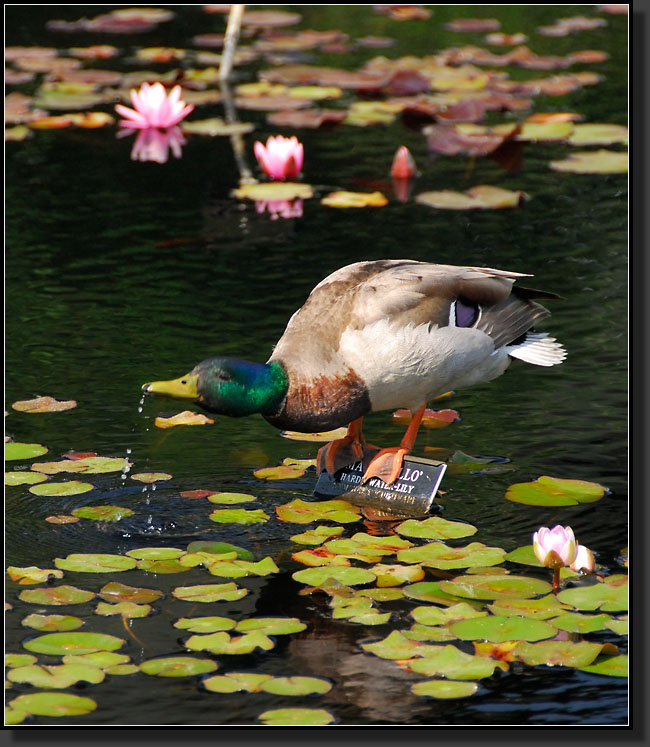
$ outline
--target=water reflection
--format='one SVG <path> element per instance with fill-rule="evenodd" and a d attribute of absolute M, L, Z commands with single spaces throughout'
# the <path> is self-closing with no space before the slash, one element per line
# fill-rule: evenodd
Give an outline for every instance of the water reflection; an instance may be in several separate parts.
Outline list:
<path fill-rule="evenodd" d="M 186 144 L 186 140 L 178 125 L 165 130 L 154 128 L 146 128 L 139 130 L 131 151 L 131 159 L 139 161 L 152 161 L 163 164 L 167 162 L 170 150 L 174 158 L 181 158 L 182 152 L 182 146 Z M 135 130 L 128 128 L 118 132 L 117 138 L 133 134 Z"/>
<path fill-rule="evenodd" d="M 302 217 L 303 213 L 303 203 L 302 199 L 295 199 L 293 200 L 259 200 L 255 201 L 255 208 L 257 213 L 269 212 L 271 220 L 276 220 L 279 218 L 291 218 Z"/>

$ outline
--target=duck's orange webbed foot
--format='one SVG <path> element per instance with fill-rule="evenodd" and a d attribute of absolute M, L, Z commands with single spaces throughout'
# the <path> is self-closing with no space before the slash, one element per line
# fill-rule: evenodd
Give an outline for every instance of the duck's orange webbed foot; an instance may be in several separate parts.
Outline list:
<path fill-rule="evenodd" d="M 342 438 L 332 441 L 319 449 L 317 457 L 317 469 L 319 474 L 324 470 L 333 475 L 339 470 L 348 465 L 361 460 L 363 457 L 364 441 L 361 429 L 363 417 L 349 423 L 347 435 Z"/>

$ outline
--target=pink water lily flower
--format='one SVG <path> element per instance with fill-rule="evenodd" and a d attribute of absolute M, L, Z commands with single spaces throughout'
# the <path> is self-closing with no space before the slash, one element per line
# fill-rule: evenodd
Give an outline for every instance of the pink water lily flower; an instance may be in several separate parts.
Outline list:
<path fill-rule="evenodd" d="M 543 526 L 533 534 L 533 547 L 537 559 L 546 566 L 554 569 L 563 566 L 568 566 L 575 561 L 577 552 L 577 544 L 573 531 L 570 526 L 564 527 L 557 525 L 552 529 Z"/>
<path fill-rule="evenodd" d="M 593 572 L 595 568 L 595 561 L 594 556 L 590 549 L 582 545 L 578 545 L 575 559 L 570 565 L 571 569 L 578 572 L 582 571 Z"/>
<path fill-rule="evenodd" d="M 130 96 L 134 109 L 119 104 L 115 106 L 116 111 L 126 119 L 119 121 L 120 126 L 139 129 L 150 128 L 167 128 L 176 125 L 193 110 L 194 106 L 181 100 L 181 87 L 177 85 L 168 93 L 159 81 L 151 85 L 144 82 L 139 90 L 131 89 Z"/>
<path fill-rule="evenodd" d="M 290 139 L 279 135 L 275 137 L 271 136 L 267 139 L 266 145 L 259 141 L 254 142 L 254 152 L 260 166 L 267 175 L 274 179 L 284 179 L 297 177 L 302 168 L 304 153 L 303 146 L 294 135 Z"/>
<path fill-rule="evenodd" d="M 396 152 L 391 167 L 391 176 L 395 179 L 409 179 L 416 175 L 417 169 L 414 158 L 406 146 L 400 146 Z"/>

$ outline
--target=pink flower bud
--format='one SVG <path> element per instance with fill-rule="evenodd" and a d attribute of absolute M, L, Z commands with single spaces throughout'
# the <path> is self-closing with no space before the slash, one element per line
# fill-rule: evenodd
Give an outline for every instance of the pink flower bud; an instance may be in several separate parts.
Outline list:
<path fill-rule="evenodd" d="M 302 169 L 304 153 L 303 146 L 295 136 L 288 138 L 278 135 L 267 139 L 266 145 L 259 141 L 254 142 L 254 152 L 260 166 L 265 173 L 273 179 L 296 178 Z"/>
<path fill-rule="evenodd" d="M 543 526 L 533 534 L 533 546 L 536 557 L 545 566 L 553 568 L 561 566 L 567 566 L 575 561 L 577 550 L 577 545 L 572 528 L 558 525 L 551 529 Z"/>

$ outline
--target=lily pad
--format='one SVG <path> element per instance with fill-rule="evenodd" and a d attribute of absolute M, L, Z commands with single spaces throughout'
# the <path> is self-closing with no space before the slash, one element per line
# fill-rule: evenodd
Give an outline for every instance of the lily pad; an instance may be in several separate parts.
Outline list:
<path fill-rule="evenodd" d="M 208 584 L 184 587 L 176 587 L 172 592 L 173 596 L 184 601 L 208 603 L 218 601 L 234 601 L 240 599 L 248 594 L 248 589 L 240 588 L 234 583 L 227 583 L 225 584 Z"/>
<path fill-rule="evenodd" d="M 8 671 L 7 677 L 11 682 L 26 683 L 38 688 L 50 688 L 63 689 L 68 688 L 81 681 L 97 684 L 101 683 L 105 678 L 105 673 L 97 667 L 90 664 L 63 664 L 59 665 L 36 665 L 20 667 Z"/>
<path fill-rule="evenodd" d="M 29 654 L 15 654 L 7 653 L 5 656 L 5 667 L 12 668 L 34 664 L 38 661 L 37 657 Z"/>
<path fill-rule="evenodd" d="M 382 193 L 377 191 L 369 193 L 342 191 L 337 191 L 329 194 L 321 199 L 321 204 L 331 207 L 342 208 L 359 208 L 371 206 L 377 207 L 381 207 L 388 204 L 388 200 Z"/>
<path fill-rule="evenodd" d="M 207 497 L 210 503 L 221 504 L 236 504 L 245 502 L 249 502 L 257 500 L 256 496 L 250 494 L 231 492 L 215 492 Z"/>
<path fill-rule="evenodd" d="M 628 609 L 628 577 L 623 575 L 614 575 L 608 577 L 601 582 L 599 581 L 593 584 L 564 590 L 557 595 L 559 601 L 573 606 L 578 609 L 587 611 L 599 609 L 604 612 L 615 612 Z"/>
<path fill-rule="evenodd" d="M 215 671 L 217 668 L 217 664 L 210 660 L 184 656 L 177 657 L 167 657 L 163 658 L 146 660 L 139 665 L 139 669 L 146 674 L 163 677 L 182 677 L 193 676 Z"/>
<path fill-rule="evenodd" d="M 414 197 L 417 203 L 440 209 L 462 210 L 477 209 L 496 209 L 517 207 L 527 197 L 525 193 L 487 185 L 478 185 L 468 190 L 464 193 L 449 190 L 425 192 Z"/>
<path fill-rule="evenodd" d="M 98 594 L 104 600 L 110 602 L 124 601 L 133 602 L 140 604 L 145 604 L 153 602 L 161 598 L 163 594 L 160 590 L 127 586 L 118 582 L 109 582 L 102 587 Z"/>
<path fill-rule="evenodd" d="M 484 610 L 478 610 L 464 602 L 460 602 L 445 609 L 433 606 L 419 606 L 411 610 L 410 614 L 418 623 L 426 625 L 445 625 L 462 620 L 486 616 L 488 613 Z"/>
<path fill-rule="evenodd" d="M 451 594 L 472 599 L 498 599 L 510 597 L 519 598 L 533 597 L 549 593 L 552 589 L 551 584 L 542 580 L 510 575 L 466 575 L 457 577 L 452 580 L 439 582 L 441 590 Z"/>
<path fill-rule="evenodd" d="M 60 514 L 58 515 L 53 515 L 45 517 L 45 521 L 49 523 L 56 524 L 64 524 L 75 523 L 79 521 L 79 518 L 71 515 Z"/>
<path fill-rule="evenodd" d="M 41 496 L 67 496 L 81 494 L 94 489 L 94 485 L 79 481 L 73 480 L 53 483 L 49 482 L 33 485 L 29 488 L 29 492 Z"/>
<path fill-rule="evenodd" d="M 230 672 L 223 676 L 217 675 L 211 677 L 203 680 L 202 684 L 205 689 L 212 692 L 227 693 L 232 693 L 241 691 L 254 692 L 260 692 L 264 683 L 273 679 L 272 675 L 246 672 L 242 673 L 236 673 Z"/>
<path fill-rule="evenodd" d="M 330 579 L 334 579 L 340 583 L 352 586 L 374 582 L 376 577 L 372 572 L 361 568 L 347 567 L 322 567 L 318 568 L 310 568 L 298 571 L 292 574 L 292 578 L 300 583 L 306 584 L 312 586 L 321 587 Z"/>
<path fill-rule="evenodd" d="M 440 582 L 422 581 L 405 587 L 404 592 L 406 597 L 437 604 L 449 606 L 459 603 L 464 602 L 479 609 L 483 606 L 480 602 L 467 599 L 463 597 L 443 591 L 440 587 Z"/>
<path fill-rule="evenodd" d="M 443 676 L 449 679 L 462 680 L 481 679 L 492 675 L 498 663 L 494 660 L 465 653 L 452 644 L 441 646 L 429 646 L 426 656 L 410 663 L 409 667 L 412 671 L 429 676 Z"/>
<path fill-rule="evenodd" d="M 167 473 L 159 472 L 152 472 L 150 473 L 138 473 L 130 475 L 131 479 L 148 484 L 160 481 L 164 481 L 172 479 L 172 475 Z"/>
<path fill-rule="evenodd" d="M 418 520 L 410 519 L 403 522 L 395 527 L 395 531 L 401 535 L 418 538 L 429 539 L 454 539 L 461 538 L 473 535 L 478 531 L 476 527 L 468 523 L 455 521 L 451 521 L 438 517 L 431 517 L 424 520 Z"/>
<path fill-rule="evenodd" d="M 624 152 L 612 151 L 602 149 L 597 151 L 584 151 L 572 153 L 565 159 L 553 161 L 549 163 L 550 168 L 557 171 L 573 173 L 596 174 L 628 173 L 628 154 Z"/>
<path fill-rule="evenodd" d="M 208 651 L 214 654 L 233 655 L 249 654 L 259 648 L 267 651 L 272 649 L 275 645 L 272 639 L 260 631 L 255 631 L 244 635 L 231 637 L 228 632 L 217 632 L 212 634 L 191 636 L 185 643 L 186 648 L 196 651 Z"/>
<path fill-rule="evenodd" d="M 312 198 L 313 192 L 311 186 L 307 184 L 287 182 L 269 182 L 267 183 L 261 183 L 244 185 L 238 189 L 234 190 L 233 194 L 236 198 L 241 199 L 247 198 L 255 201 L 262 200 L 292 200 L 297 198 L 304 199 Z"/>
<path fill-rule="evenodd" d="M 100 602 L 95 609 L 95 613 L 102 616 L 120 615 L 123 619 L 142 618 L 148 616 L 152 609 L 150 605 L 146 604 L 138 604 L 133 602 L 123 601 L 115 604 Z"/>
<path fill-rule="evenodd" d="M 67 654 L 63 656 L 62 661 L 65 664 L 89 664 L 105 670 L 111 667 L 125 664 L 130 662 L 130 657 L 125 654 L 119 654 L 114 652 L 104 651 L 100 651 L 80 655 L 74 654 Z"/>
<path fill-rule="evenodd" d="M 125 555 L 131 558 L 139 559 L 160 560 L 165 560 L 178 558 L 184 555 L 186 551 L 180 548 L 168 547 L 149 547 L 147 548 L 137 548 L 126 552 Z"/>
<path fill-rule="evenodd" d="M 592 663 L 586 666 L 580 666 L 581 671 L 610 676 L 615 676 L 628 677 L 628 655 L 620 655 L 614 656 L 599 657 Z"/>
<path fill-rule="evenodd" d="M 21 568 L 12 566 L 7 567 L 7 575 L 14 581 L 18 581 L 20 585 L 36 584 L 63 577 L 63 571 L 54 569 L 42 569 L 35 566 Z"/>
<path fill-rule="evenodd" d="M 157 560 L 143 559 L 137 561 L 137 568 L 150 573 L 159 574 L 174 574 L 184 572 L 190 569 L 184 565 L 177 559 Z"/>
<path fill-rule="evenodd" d="M 512 562 L 539 567 L 545 567 L 537 558 L 535 554 L 533 544 L 520 547 L 506 554 L 505 559 Z"/>
<path fill-rule="evenodd" d="M 36 589 L 31 589 L 20 592 L 19 597 L 22 601 L 42 605 L 63 605 L 83 603 L 89 601 L 95 597 L 94 592 L 67 585 L 63 585 L 55 587 L 48 587 Z"/>
<path fill-rule="evenodd" d="M 324 694 L 330 691 L 332 687 L 331 683 L 325 680 L 320 678 L 301 676 L 292 676 L 288 677 L 274 677 L 265 681 L 260 688 L 265 692 L 278 695 L 291 696 L 301 696 L 315 694 Z"/>
<path fill-rule="evenodd" d="M 397 660 L 408 659 L 418 656 L 423 656 L 434 655 L 439 649 L 439 647 L 408 639 L 401 631 L 394 630 L 385 639 L 371 643 L 362 643 L 361 647 L 365 650 L 381 658 Z"/>
<path fill-rule="evenodd" d="M 386 587 L 399 586 L 405 583 L 411 583 L 421 581 L 426 574 L 420 565 L 405 566 L 398 564 L 377 564 L 370 569 L 376 576 L 376 582 L 378 587 Z"/>
<path fill-rule="evenodd" d="M 415 547 L 399 551 L 396 558 L 401 562 L 416 563 L 429 567 L 444 569 L 465 568 L 473 566 L 487 566 L 496 565 L 502 562 L 506 552 L 500 548 L 487 546 L 479 542 L 474 542 L 464 547 L 452 548 L 440 541 L 436 541 L 423 546 Z"/>
<path fill-rule="evenodd" d="M 501 616 L 516 615 L 537 619 L 547 619 L 556 617 L 564 612 L 569 607 L 560 602 L 553 593 L 538 599 L 498 598 L 492 603 L 488 605 L 488 609 L 495 615 Z"/>
<path fill-rule="evenodd" d="M 52 615 L 30 614 L 21 621 L 21 625 L 43 631 L 69 631 L 74 630 L 84 625 L 84 621 L 77 617 L 70 615 Z"/>
<path fill-rule="evenodd" d="M 337 499 L 324 501 L 310 502 L 299 499 L 295 499 L 291 502 L 276 507 L 276 513 L 279 519 L 286 522 L 305 524 L 318 520 L 328 520 L 340 523 L 350 523 L 360 520 L 360 508 L 344 500 Z"/>
<path fill-rule="evenodd" d="M 564 506 L 577 505 L 581 503 L 590 503 L 601 499 L 607 491 L 605 487 L 588 481 L 541 476 L 536 481 L 525 483 L 518 483 L 508 487 L 505 497 L 511 501 L 528 505 L 547 506 Z"/>
<path fill-rule="evenodd" d="M 344 527 L 332 527 L 321 525 L 302 533 L 291 536 L 290 539 L 296 543 L 308 545 L 319 545 L 330 538 L 341 535 L 344 531 Z"/>
<path fill-rule="evenodd" d="M 81 572 L 97 573 L 126 571 L 136 567 L 137 563 L 135 559 L 120 555 L 104 554 L 92 554 L 71 554 L 64 558 L 55 558 L 54 562 L 57 567 L 63 570 Z"/>
<path fill-rule="evenodd" d="M 48 479 L 46 475 L 44 475 L 32 472 L 26 472 L 12 471 L 10 472 L 5 472 L 5 485 L 10 486 L 14 486 L 26 484 L 36 484 L 44 481 Z"/>
<path fill-rule="evenodd" d="M 60 632 L 46 634 L 27 641 L 23 644 L 24 648 L 35 653 L 59 655 L 72 653 L 77 654 L 91 653 L 98 651 L 113 651 L 119 648 L 126 642 L 122 639 L 106 634 L 83 632 Z"/>
<path fill-rule="evenodd" d="M 97 706 L 96 702 L 89 698 L 63 693 L 34 693 L 19 696 L 9 703 L 12 709 L 25 712 L 34 715 L 52 717 L 62 717 L 83 715 L 95 710 Z"/>
<path fill-rule="evenodd" d="M 182 131 L 189 134 L 204 135 L 213 137 L 220 136 L 243 135 L 253 131 L 255 127 L 253 123 L 243 122 L 228 123 L 219 117 L 207 118 L 207 119 L 187 121 L 181 124 Z M 212 424 L 213 420 L 208 419 Z"/>
<path fill-rule="evenodd" d="M 608 614 L 590 615 L 568 612 L 548 621 L 557 628 L 565 631 L 583 634 L 606 629 L 611 618 Z"/>
<path fill-rule="evenodd" d="M 205 617 L 187 618 L 181 618 L 174 623 L 174 627 L 196 633 L 209 633 L 232 630 L 238 624 L 235 620 L 226 617 L 210 616 Z"/>
<path fill-rule="evenodd" d="M 498 643 L 513 640 L 536 641 L 552 637 L 557 633 L 557 629 L 552 625 L 541 620 L 514 616 L 491 616 L 462 620 L 450 625 L 450 631 L 462 640 L 484 640 Z"/>
<path fill-rule="evenodd" d="M 12 408 L 18 411 L 30 413 L 58 412 L 68 410 L 76 407 L 77 403 L 75 400 L 61 401 L 49 396 L 43 396 L 29 400 L 17 401 L 12 404 Z"/>
<path fill-rule="evenodd" d="M 124 507 L 108 505 L 102 505 L 100 506 L 86 506 L 75 509 L 71 512 L 74 517 L 100 521 L 117 522 L 123 518 L 127 518 L 135 514 L 132 510 Z"/>
<path fill-rule="evenodd" d="M 31 467 L 32 470 L 47 474 L 57 474 L 63 472 L 71 472 L 89 474 L 100 474 L 123 471 L 129 468 L 131 464 L 128 459 L 124 458 L 103 457 L 94 455 L 81 458 L 77 458 L 70 454 L 69 457 L 58 461 L 34 463 Z"/>
<path fill-rule="evenodd" d="M 414 623 L 409 629 L 404 631 L 404 636 L 409 639 L 414 641 L 444 643 L 457 638 L 451 633 L 447 627 L 438 625 L 426 625 L 418 623 Z"/>
<path fill-rule="evenodd" d="M 626 143 L 628 140 L 628 129 L 625 125 L 609 124 L 584 123 L 575 125 L 568 142 L 573 145 L 607 145 L 617 143 Z"/>
<path fill-rule="evenodd" d="M 514 650 L 516 657 L 532 666 L 539 665 L 556 666 L 585 667 L 592 663 L 601 651 L 603 645 L 584 641 L 579 642 L 567 641 L 545 641 L 537 643 L 520 643 Z"/>
<path fill-rule="evenodd" d="M 154 421 L 154 425 L 159 428 L 164 429 L 182 425 L 194 426 L 201 425 L 214 424 L 214 420 L 202 414 L 187 410 L 170 417 L 156 417 Z"/>
<path fill-rule="evenodd" d="M 221 542 L 205 541 L 199 540 L 189 544 L 187 548 L 187 553 L 202 552 L 217 554 L 235 552 L 238 559 L 245 560 L 253 560 L 254 556 L 249 550 L 227 543 Z"/>
<path fill-rule="evenodd" d="M 258 719 L 267 725 L 274 726 L 324 726 L 333 723 L 336 719 L 327 711 L 323 709 L 295 708 L 285 708 L 281 709 L 268 710 L 259 715 Z"/>
<path fill-rule="evenodd" d="M 477 691 L 478 687 L 477 683 L 473 682 L 469 682 L 438 680 L 428 680 L 423 682 L 417 683 L 411 686 L 411 690 L 415 695 L 432 697 L 438 699 L 454 699 L 468 697 L 472 695 Z"/>
<path fill-rule="evenodd" d="M 215 509 L 209 516 L 210 520 L 219 523 L 230 523 L 249 524 L 266 522 L 269 518 L 269 515 L 261 509 L 254 510 L 240 509 Z"/>
<path fill-rule="evenodd" d="M 294 431 L 281 431 L 281 435 L 286 439 L 310 442 L 327 442 L 342 438 L 347 434 L 347 427 L 342 427 L 331 431 L 311 433 L 305 433 Z"/>

